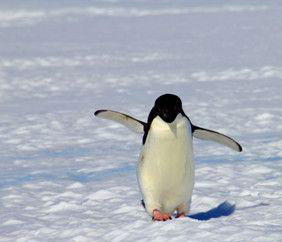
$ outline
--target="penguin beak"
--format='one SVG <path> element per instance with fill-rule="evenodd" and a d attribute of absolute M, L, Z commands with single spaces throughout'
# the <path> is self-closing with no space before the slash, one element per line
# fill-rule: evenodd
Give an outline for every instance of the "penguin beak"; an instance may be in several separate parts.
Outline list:
<path fill-rule="evenodd" d="M 175 120 L 175 116 L 167 113 L 163 113 L 162 118 L 165 122 L 170 123 L 171 123 Z"/>

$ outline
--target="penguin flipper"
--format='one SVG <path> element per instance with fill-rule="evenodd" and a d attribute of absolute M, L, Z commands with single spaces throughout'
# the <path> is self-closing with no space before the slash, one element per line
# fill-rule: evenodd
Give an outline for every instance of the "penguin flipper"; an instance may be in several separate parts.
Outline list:
<path fill-rule="evenodd" d="M 214 141 L 218 143 L 226 146 L 236 151 L 241 152 L 242 150 L 242 148 L 240 144 L 233 139 L 229 137 L 218 132 L 212 130 L 206 129 L 196 126 L 193 125 L 192 128 L 193 133 L 193 137 L 195 137 L 199 139 L 208 140 Z"/>
<path fill-rule="evenodd" d="M 119 123 L 125 126 L 131 130 L 137 133 L 143 134 L 146 124 L 145 122 L 141 121 L 130 116 L 126 114 L 121 113 L 116 111 L 108 110 L 98 110 L 93 114 L 99 118 L 111 120 Z"/>

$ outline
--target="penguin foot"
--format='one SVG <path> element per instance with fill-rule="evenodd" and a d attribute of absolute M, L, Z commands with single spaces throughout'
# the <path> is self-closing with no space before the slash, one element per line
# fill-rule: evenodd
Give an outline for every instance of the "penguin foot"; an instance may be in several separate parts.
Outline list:
<path fill-rule="evenodd" d="M 153 215 L 152 220 L 155 221 L 167 221 L 168 219 L 172 219 L 170 215 L 170 214 L 165 213 L 161 213 L 159 210 L 155 209 L 153 212 Z"/>
<path fill-rule="evenodd" d="M 176 216 L 176 218 L 185 218 L 186 217 L 185 213 L 178 213 Z"/>

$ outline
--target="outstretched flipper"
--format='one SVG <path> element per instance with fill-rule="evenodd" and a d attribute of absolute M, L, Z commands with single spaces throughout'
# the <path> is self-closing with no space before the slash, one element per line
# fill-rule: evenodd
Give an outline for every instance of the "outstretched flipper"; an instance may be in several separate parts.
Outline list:
<path fill-rule="evenodd" d="M 106 110 L 98 110 L 93 114 L 96 116 L 100 118 L 111 120 L 119 123 L 125 126 L 131 130 L 137 133 L 143 134 L 146 124 L 145 122 L 141 121 L 130 116 L 126 114 L 121 113 L 116 111 Z"/>
<path fill-rule="evenodd" d="M 240 144 L 233 139 L 227 136 L 212 130 L 206 129 L 196 126 L 193 125 L 192 127 L 193 133 L 193 137 L 195 137 L 199 139 L 207 140 L 211 140 L 224 145 L 236 151 L 241 152 L 242 150 L 242 148 Z"/>

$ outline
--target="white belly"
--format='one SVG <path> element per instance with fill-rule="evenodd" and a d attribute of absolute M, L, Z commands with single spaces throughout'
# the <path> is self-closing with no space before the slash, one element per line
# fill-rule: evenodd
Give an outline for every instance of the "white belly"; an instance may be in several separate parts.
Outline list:
<path fill-rule="evenodd" d="M 138 168 L 138 176 L 140 188 L 144 199 L 147 211 L 150 213 L 155 209 L 159 209 L 164 212 L 171 213 L 179 206 L 189 203 L 194 185 L 194 167 L 192 143 L 191 130 L 190 122 L 186 118 L 179 114 L 173 123 L 169 124 L 165 122 L 159 117 L 155 118 L 152 123 L 145 144 L 142 149 L 140 156 Z"/>

